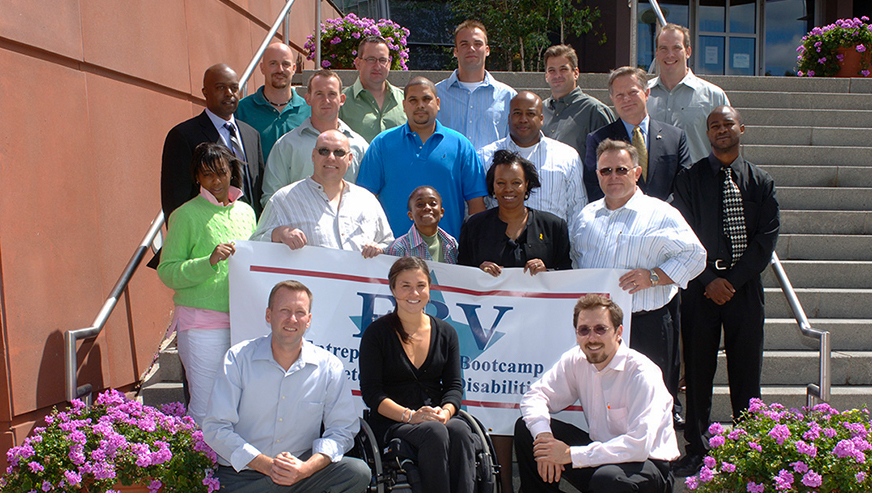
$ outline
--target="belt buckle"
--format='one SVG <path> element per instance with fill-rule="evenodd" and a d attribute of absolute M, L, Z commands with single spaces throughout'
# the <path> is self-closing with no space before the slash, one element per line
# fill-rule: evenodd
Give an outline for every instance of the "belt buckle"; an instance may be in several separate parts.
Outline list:
<path fill-rule="evenodd" d="M 714 265 L 715 269 L 720 271 L 727 270 L 729 266 L 725 265 L 721 265 L 722 262 L 725 262 L 721 259 L 717 259 Z"/>

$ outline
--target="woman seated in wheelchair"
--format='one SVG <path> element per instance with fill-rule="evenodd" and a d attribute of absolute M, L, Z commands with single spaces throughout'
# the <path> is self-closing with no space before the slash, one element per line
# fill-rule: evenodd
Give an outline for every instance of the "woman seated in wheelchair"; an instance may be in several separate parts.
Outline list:
<path fill-rule="evenodd" d="M 416 257 L 402 257 L 395 262 L 389 271 L 389 285 L 396 302 L 395 311 L 379 318 L 368 326 L 361 339 L 359 364 L 361 393 L 367 406 L 373 410 L 369 422 L 381 446 L 393 438 L 400 438 L 413 446 L 418 452 L 417 466 L 420 473 L 424 493 L 474 493 L 475 465 L 473 434 L 468 424 L 456 415 L 460 408 L 463 390 L 458 339 L 454 328 L 444 321 L 425 314 L 424 310 L 429 301 L 430 275 L 426 262 Z"/>

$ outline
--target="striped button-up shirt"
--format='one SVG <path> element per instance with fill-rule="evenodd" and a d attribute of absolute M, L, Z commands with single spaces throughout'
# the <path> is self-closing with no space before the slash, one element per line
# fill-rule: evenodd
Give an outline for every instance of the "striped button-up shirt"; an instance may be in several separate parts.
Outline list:
<path fill-rule="evenodd" d="M 535 146 L 524 148 L 517 146 L 510 136 L 492 143 L 478 151 L 486 170 L 490 169 L 495 151 L 503 149 L 518 153 L 536 166 L 542 187 L 533 190 L 525 203 L 527 207 L 552 213 L 568 222 L 587 204 L 587 195 L 582 179 L 582 166 L 580 158 L 576 150 L 570 146 L 553 139 L 548 138 L 540 133 L 540 140 Z M 486 204 L 490 209 L 498 204 L 492 197 L 486 197 Z"/>
<path fill-rule="evenodd" d="M 438 120 L 447 127 L 459 132 L 469 139 L 477 150 L 508 135 L 508 119 L 510 111 L 510 101 L 517 93 L 513 88 L 494 79 L 489 72 L 485 72 L 484 82 L 471 93 L 459 82 L 456 69 L 450 77 L 436 84 L 437 94 L 440 100 L 440 109 L 437 115 Z"/>
<path fill-rule="evenodd" d="M 427 244 L 417 228 L 413 225 L 407 234 L 396 239 L 387 249 L 385 253 L 389 255 L 401 257 L 406 256 L 412 256 L 428 260 L 433 260 Z M 457 241 L 450 235 L 441 228 L 437 228 L 437 235 L 444 259 L 444 263 L 453 264 L 457 264 L 458 248 Z"/>
<path fill-rule="evenodd" d="M 645 195 L 637 188 L 633 196 L 623 207 L 613 210 L 607 209 L 604 198 L 588 204 L 570 224 L 571 255 L 574 268 L 652 269 L 658 267 L 673 280 L 674 284 L 658 285 L 632 294 L 632 312 L 655 310 L 665 305 L 677 294 L 679 287 L 686 288 L 687 284 L 705 269 L 706 251 L 678 210 L 661 200 Z"/>
<path fill-rule="evenodd" d="M 274 194 L 266 206 L 251 240 L 258 241 L 271 241 L 272 230 L 280 226 L 288 226 L 294 229 L 299 229 L 306 235 L 307 245 L 362 252 L 362 247 L 371 242 L 384 249 L 394 240 L 386 215 L 376 197 L 366 190 L 346 181 L 338 211 L 331 203 L 322 186 L 309 177 L 282 188 Z"/>

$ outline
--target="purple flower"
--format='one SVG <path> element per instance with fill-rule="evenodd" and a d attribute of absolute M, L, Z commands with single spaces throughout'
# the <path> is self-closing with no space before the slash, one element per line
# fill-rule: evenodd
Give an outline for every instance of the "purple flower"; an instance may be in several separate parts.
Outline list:
<path fill-rule="evenodd" d="M 718 436 L 711 437 L 709 440 L 709 444 L 712 448 L 716 448 L 722 446 L 725 442 L 725 438 L 722 436 L 718 435 Z"/>
<path fill-rule="evenodd" d="M 778 424 L 767 434 L 771 437 L 775 438 L 778 445 L 782 445 L 785 440 L 790 436 L 790 431 L 786 424 Z"/>
<path fill-rule="evenodd" d="M 755 450 L 759 452 L 762 452 L 762 447 L 758 444 L 754 442 L 749 442 L 748 445 L 750 448 Z"/>
<path fill-rule="evenodd" d="M 321 64 L 323 68 L 328 68 L 331 66 L 331 62 L 327 60 L 322 60 Z"/>
<path fill-rule="evenodd" d="M 355 39 L 359 39 L 361 36 L 360 32 L 355 32 L 357 31 L 353 32 L 352 32 L 351 36 L 355 38 Z"/>
<path fill-rule="evenodd" d="M 341 43 L 342 40 L 337 36 L 330 40 L 330 44 L 333 45 L 335 45 Z"/>
<path fill-rule="evenodd" d="M 751 413 L 758 413 L 761 409 L 765 408 L 765 405 L 761 399 L 757 398 L 752 398 L 749 403 L 748 411 Z"/>
<path fill-rule="evenodd" d="M 716 466 L 716 462 L 715 458 L 710 456 L 706 456 L 703 462 L 705 466 L 713 470 Z"/>
<path fill-rule="evenodd" d="M 52 484 L 48 481 L 43 481 L 41 488 L 43 492 L 47 492 L 51 490 L 53 488 Z"/>
<path fill-rule="evenodd" d="M 43 472 L 44 471 L 44 467 L 39 463 L 34 461 L 28 462 L 28 466 L 33 473 Z"/>
<path fill-rule="evenodd" d="M 862 44 L 860 44 L 856 46 L 856 51 L 860 53 L 862 53 L 866 51 L 866 47 Z"/>
<path fill-rule="evenodd" d="M 818 61 L 818 63 L 822 64 L 826 63 L 827 59 L 826 57 L 821 57 Z"/>
<path fill-rule="evenodd" d="M 695 476 L 689 476 L 685 478 L 685 486 L 690 490 L 695 490 L 697 489 L 699 485 L 698 478 Z"/>
<path fill-rule="evenodd" d="M 804 473 L 808 471 L 808 465 L 801 461 L 797 461 L 797 462 L 790 463 L 795 472 L 802 473 Z"/>
<path fill-rule="evenodd" d="M 718 422 L 714 422 L 716 423 L 712 423 L 709 427 L 708 430 L 711 435 L 717 435 L 722 434 L 724 430 L 722 425 Z"/>
<path fill-rule="evenodd" d="M 75 471 L 67 470 L 63 474 L 66 481 L 71 485 L 75 485 L 79 484 L 82 480 L 82 476 Z"/>
<path fill-rule="evenodd" d="M 870 73 L 870 71 L 868 70 L 862 70 L 861 73 L 863 76 L 864 77 L 869 77 Z"/>
<path fill-rule="evenodd" d="M 730 432 L 727 436 L 730 440 L 734 440 L 732 441 L 738 440 L 739 437 L 743 435 L 747 435 L 747 431 L 746 433 L 745 430 L 741 429 L 734 429 L 734 430 Z"/>
<path fill-rule="evenodd" d="M 809 77 L 813 77 L 815 75 L 815 71 L 811 70 L 810 69 L 807 73 L 808 78 Z"/>
<path fill-rule="evenodd" d="M 762 483 L 758 484 L 752 481 L 749 481 L 746 488 L 747 492 L 752 493 L 763 493 L 764 491 L 764 486 Z"/>
<path fill-rule="evenodd" d="M 161 481 L 155 479 L 148 485 L 148 489 L 150 493 L 156 493 L 163 485 Z"/>
<path fill-rule="evenodd" d="M 801 440 L 797 440 L 795 444 L 797 451 L 801 453 L 809 456 L 813 458 L 816 457 L 817 447 L 807 444 Z"/>
<path fill-rule="evenodd" d="M 818 41 L 814 43 L 814 45 L 816 48 L 821 46 L 822 44 L 822 42 L 820 41 Z"/>
<path fill-rule="evenodd" d="M 862 483 L 865 480 L 866 476 L 865 472 L 861 472 L 863 471 L 859 472 L 855 475 L 855 478 L 858 483 Z"/>
<path fill-rule="evenodd" d="M 840 458 L 845 458 L 854 455 L 854 443 L 850 440 L 841 440 L 836 445 L 833 450 L 833 454 Z"/>
<path fill-rule="evenodd" d="M 722 462 L 721 466 L 721 470 L 725 472 L 730 473 L 734 472 L 736 470 L 736 466 L 733 464 L 725 462 Z"/>
<path fill-rule="evenodd" d="M 802 478 L 802 483 L 806 486 L 814 488 L 819 487 L 822 483 L 822 479 L 821 475 L 817 474 L 813 470 L 809 470 Z"/>
<path fill-rule="evenodd" d="M 791 489 L 793 484 L 794 478 L 793 474 L 789 471 L 785 469 L 781 469 L 775 479 L 776 490 L 787 490 Z"/>
<path fill-rule="evenodd" d="M 710 481 L 714 478 L 714 471 L 707 467 L 703 467 L 699 473 L 699 481 L 702 483 L 706 483 Z"/>
<path fill-rule="evenodd" d="M 844 60 L 844 55 L 842 54 L 837 54 L 836 57 L 839 62 L 843 62 Z"/>

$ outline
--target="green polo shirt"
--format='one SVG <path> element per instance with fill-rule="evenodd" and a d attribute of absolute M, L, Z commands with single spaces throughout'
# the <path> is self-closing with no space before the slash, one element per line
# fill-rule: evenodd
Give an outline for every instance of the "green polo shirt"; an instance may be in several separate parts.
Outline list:
<path fill-rule="evenodd" d="M 292 98 L 289 103 L 285 105 L 281 113 L 264 98 L 263 91 L 264 87 L 262 85 L 256 92 L 242 99 L 239 103 L 235 115 L 240 120 L 252 126 L 260 133 L 264 162 L 266 162 L 270 151 L 275 143 L 281 136 L 297 127 L 307 118 L 311 116 L 311 109 L 303 98 L 293 89 Z"/>
<path fill-rule="evenodd" d="M 380 109 L 376 101 L 369 91 L 365 89 L 358 78 L 354 84 L 342 91 L 346 96 L 346 100 L 340 111 L 339 117 L 353 130 L 360 135 L 369 143 L 382 131 L 399 126 L 407 122 L 407 118 L 403 109 L 402 103 L 404 96 L 403 90 L 392 85 L 388 82 L 388 89 L 384 102 L 384 107 Z"/>

